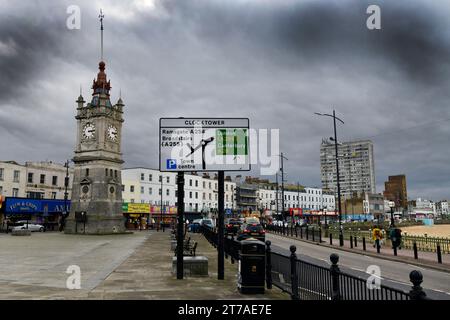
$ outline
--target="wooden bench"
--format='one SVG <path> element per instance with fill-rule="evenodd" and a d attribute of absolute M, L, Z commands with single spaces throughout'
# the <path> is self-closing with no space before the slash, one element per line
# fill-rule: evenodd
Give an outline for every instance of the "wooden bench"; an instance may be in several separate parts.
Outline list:
<path fill-rule="evenodd" d="M 196 254 L 197 242 L 194 242 L 194 244 L 185 243 L 183 247 L 183 256 L 195 256 Z M 177 246 L 176 245 L 174 252 L 176 256 L 177 253 Z"/>

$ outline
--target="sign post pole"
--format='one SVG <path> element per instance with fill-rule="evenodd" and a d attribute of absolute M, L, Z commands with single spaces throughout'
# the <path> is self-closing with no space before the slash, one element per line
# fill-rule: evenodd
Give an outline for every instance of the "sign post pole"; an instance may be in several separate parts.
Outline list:
<path fill-rule="evenodd" d="M 178 223 L 177 232 L 177 279 L 183 279 L 183 273 L 184 275 L 183 266 L 183 231 L 184 223 L 183 225 L 184 207 L 184 172 L 178 172 L 177 179 L 177 193 L 178 191 L 177 198 Z"/>
<path fill-rule="evenodd" d="M 218 174 L 218 279 L 223 281 L 224 277 L 224 171 L 219 171 Z"/>

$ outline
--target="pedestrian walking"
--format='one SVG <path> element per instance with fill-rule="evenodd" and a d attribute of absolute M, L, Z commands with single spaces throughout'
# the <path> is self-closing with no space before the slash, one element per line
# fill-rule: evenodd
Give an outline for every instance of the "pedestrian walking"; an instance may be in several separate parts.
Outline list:
<path fill-rule="evenodd" d="M 381 246 L 381 239 L 383 238 L 381 230 L 378 226 L 375 226 L 372 231 L 372 238 L 374 242 L 373 246 L 374 248 L 380 246 Z"/>
<path fill-rule="evenodd" d="M 401 249 L 401 229 L 397 228 L 391 228 L 390 233 L 390 237 L 392 244 L 392 249 L 397 248 Z"/>

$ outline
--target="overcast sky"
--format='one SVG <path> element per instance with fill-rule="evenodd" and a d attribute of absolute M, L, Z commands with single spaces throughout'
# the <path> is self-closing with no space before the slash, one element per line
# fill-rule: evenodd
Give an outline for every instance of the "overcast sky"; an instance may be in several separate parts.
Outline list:
<path fill-rule="evenodd" d="M 50 160 L 61 163 L 73 156 L 76 136 L 75 103 L 81 84 L 85 100 L 90 99 L 92 81 L 97 73 L 100 53 L 99 8 L 104 10 L 106 72 L 112 84 L 111 99 L 115 104 L 121 88 L 125 109 L 122 148 L 126 167 L 141 166 L 158 168 L 158 118 L 166 116 L 202 116 L 249 117 L 253 128 L 280 129 L 281 149 L 289 159 L 285 164 L 288 180 L 311 186 L 320 186 L 320 140 L 333 134 L 331 119 L 314 116 L 314 112 L 332 112 L 333 107 L 346 124 L 338 127 L 339 140 L 371 138 L 374 144 L 377 192 L 382 192 L 388 175 L 406 174 L 409 198 L 420 196 L 437 200 L 450 197 L 450 1 L 404 0 L 377 1 L 353 0 L 151 0 L 22 1 L 0 0 L 0 160 L 33 161 Z M 372 3 L 381 7 L 381 30 L 368 30 L 366 9 Z M 69 30 L 66 26 L 68 5 L 78 5 L 81 9 L 81 30 Z"/>

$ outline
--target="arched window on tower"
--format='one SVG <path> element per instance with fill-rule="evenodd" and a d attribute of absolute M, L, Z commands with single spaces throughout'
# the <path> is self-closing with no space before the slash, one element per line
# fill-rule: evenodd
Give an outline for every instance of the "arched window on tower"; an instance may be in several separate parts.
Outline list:
<path fill-rule="evenodd" d="M 108 170 L 109 169 L 105 168 L 105 176 L 108 176 Z"/>

